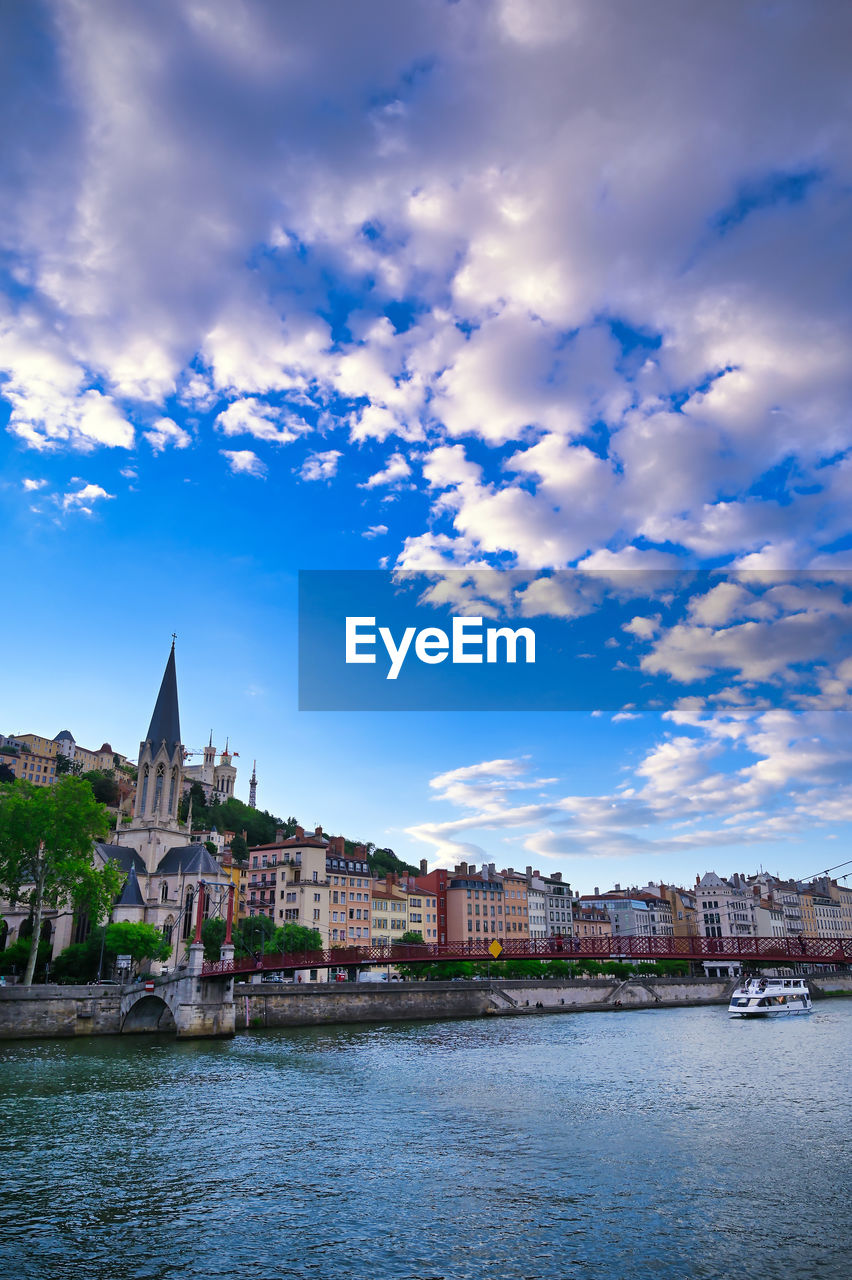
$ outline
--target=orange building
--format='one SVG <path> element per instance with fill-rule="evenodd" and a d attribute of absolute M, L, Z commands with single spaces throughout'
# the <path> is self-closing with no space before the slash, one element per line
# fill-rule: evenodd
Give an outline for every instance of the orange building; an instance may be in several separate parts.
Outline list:
<path fill-rule="evenodd" d="M 505 937 L 509 940 L 528 940 L 530 936 L 530 929 L 528 905 L 528 883 L 525 875 L 510 868 L 499 873 L 503 883 Z"/>
<path fill-rule="evenodd" d="M 455 871 L 447 873 L 446 903 L 447 941 L 452 942 L 479 939 L 505 939 L 507 935 L 504 914 L 504 891 L 501 879 L 493 875 L 489 867 L 483 867 L 483 874 L 477 874 L 475 866 L 462 862 L 456 866 Z"/>

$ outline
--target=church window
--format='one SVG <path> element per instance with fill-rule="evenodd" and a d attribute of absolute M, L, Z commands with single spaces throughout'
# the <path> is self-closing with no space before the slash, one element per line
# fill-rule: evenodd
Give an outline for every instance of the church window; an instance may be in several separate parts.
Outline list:
<path fill-rule="evenodd" d="M 168 806 L 168 812 L 171 814 L 174 810 L 175 797 L 177 782 L 177 769 L 173 768 L 171 775 Z"/>
<path fill-rule="evenodd" d="M 184 911 L 184 917 L 182 931 L 182 938 L 185 940 L 189 938 L 192 928 L 192 913 L 194 894 L 193 889 L 189 888 L 186 892 Z"/>
<path fill-rule="evenodd" d="M 163 881 L 161 885 L 160 896 L 161 902 L 166 902 L 168 898 L 168 885 L 166 881 Z"/>
<path fill-rule="evenodd" d="M 162 930 L 163 937 L 166 943 L 171 944 L 173 922 L 171 916 L 163 925 Z"/>
<path fill-rule="evenodd" d="M 153 807 L 154 813 L 159 813 L 162 797 L 164 778 L 164 766 L 161 764 L 157 766 Z"/>
<path fill-rule="evenodd" d="M 142 791 L 141 796 L 140 813 L 144 814 L 146 808 L 149 776 L 149 766 L 145 765 L 143 772 Z"/>

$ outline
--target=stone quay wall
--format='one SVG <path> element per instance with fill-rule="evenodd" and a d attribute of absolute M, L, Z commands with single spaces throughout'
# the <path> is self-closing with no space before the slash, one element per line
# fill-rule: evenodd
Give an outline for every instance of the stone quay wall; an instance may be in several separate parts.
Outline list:
<path fill-rule="evenodd" d="M 621 982 L 614 979 L 528 981 L 523 979 L 471 982 L 303 984 L 241 983 L 235 987 L 233 1010 L 236 1030 L 336 1023 L 375 1022 L 608 1011 L 631 1008 L 684 1007 L 727 1003 L 733 983 L 699 978 L 636 978 Z M 122 1024 L 120 987 L 114 986 L 0 986 L 0 1040 L 120 1034 Z M 811 975 L 809 983 L 815 1001 L 834 995 L 852 995 L 852 974 Z M 159 1015 L 149 1027 L 137 1025 L 126 1030 L 163 1030 Z M 223 1025 L 214 1034 L 231 1034 Z M 207 1027 L 196 1034 L 209 1034 Z"/>
<path fill-rule="evenodd" d="M 89 985 L 73 986 L 45 984 L 28 987 L 9 985 L 0 988 L 0 1040 L 43 1037 L 51 1038 L 118 1034 L 120 1030 L 120 988 L 116 986 Z"/>

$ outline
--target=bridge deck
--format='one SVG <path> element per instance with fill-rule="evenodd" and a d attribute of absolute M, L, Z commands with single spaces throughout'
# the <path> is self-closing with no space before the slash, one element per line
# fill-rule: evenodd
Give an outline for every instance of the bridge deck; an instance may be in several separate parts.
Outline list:
<path fill-rule="evenodd" d="M 564 960 L 686 960 L 702 962 L 807 963 L 813 965 L 852 964 L 852 938 L 729 938 L 616 936 L 578 939 L 556 937 L 541 939 L 500 941 L 503 948 L 497 963 L 513 959 Z M 300 969 L 398 964 L 432 964 L 442 961 L 495 962 L 488 949 L 493 940 L 488 938 L 442 944 L 363 947 L 340 947 L 301 953 L 263 955 L 224 962 L 204 963 L 201 976 L 210 978 L 230 974 L 290 971 Z"/>

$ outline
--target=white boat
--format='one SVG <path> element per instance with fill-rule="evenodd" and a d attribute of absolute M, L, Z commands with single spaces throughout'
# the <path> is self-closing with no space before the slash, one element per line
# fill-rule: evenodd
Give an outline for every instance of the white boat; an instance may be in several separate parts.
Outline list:
<path fill-rule="evenodd" d="M 812 1008 L 811 998 L 805 978 L 752 978 L 746 980 L 733 992 L 728 1011 L 731 1017 L 776 1017 L 811 1013 Z"/>

